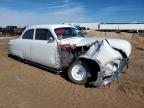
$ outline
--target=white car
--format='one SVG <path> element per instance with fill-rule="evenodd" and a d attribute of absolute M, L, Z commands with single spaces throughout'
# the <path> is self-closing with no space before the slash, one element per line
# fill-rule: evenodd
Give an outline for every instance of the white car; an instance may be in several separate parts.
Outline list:
<path fill-rule="evenodd" d="M 8 44 L 9 44 L 9 55 L 16 56 L 22 60 L 37 64 L 37 65 L 45 67 L 53 70 L 57 72 L 63 72 L 64 69 L 68 69 L 67 73 L 69 78 L 73 83 L 80 84 L 91 83 L 96 86 L 101 86 L 119 78 L 120 73 L 121 73 L 123 68 L 128 62 L 129 56 L 131 52 L 131 47 L 130 43 L 124 40 L 119 39 L 115 39 L 91 37 L 83 37 L 79 31 L 74 27 L 69 25 L 61 24 L 59 25 L 40 25 L 28 27 L 19 38 L 10 40 Z"/>

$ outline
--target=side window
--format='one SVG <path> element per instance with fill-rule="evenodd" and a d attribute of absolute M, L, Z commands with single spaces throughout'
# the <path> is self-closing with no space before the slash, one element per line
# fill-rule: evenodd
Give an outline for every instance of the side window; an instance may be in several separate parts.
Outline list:
<path fill-rule="evenodd" d="M 23 34 L 22 39 L 31 39 L 32 40 L 33 39 L 34 29 L 29 29 L 31 30 L 28 30 Z"/>
<path fill-rule="evenodd" d="M 48 29 L 36 29 L 35 40 L 48 40 L 53 41 L 54 39 L 53 35 L 51 33 Z"/>

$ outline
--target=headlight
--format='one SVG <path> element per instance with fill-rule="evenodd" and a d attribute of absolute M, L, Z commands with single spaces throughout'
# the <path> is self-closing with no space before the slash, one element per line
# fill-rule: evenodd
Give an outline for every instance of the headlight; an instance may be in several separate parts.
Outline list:
<path fill-rule="evenodd" d="M 116 66 L 109 63 L 107 64 L 106 65 L 106 69 L 112 71 L 116 71 L 117 69 L 117 67 Z"/>
<path fill-rule="evenodd" d="M 105 68 L 108 70 L 112 71 L 116 71 L 117 70 L 119 66 L 120 60 L 114 60 L 110 62 L 105 65 Z"/>

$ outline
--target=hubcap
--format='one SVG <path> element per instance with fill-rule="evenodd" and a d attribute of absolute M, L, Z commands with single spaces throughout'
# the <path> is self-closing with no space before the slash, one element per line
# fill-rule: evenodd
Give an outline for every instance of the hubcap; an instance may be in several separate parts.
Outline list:
<path fill-rule="evenodd" d="M 84 67 L 85 66 L 80 65 L 77 65 L 73 66 L 73 67 L 71 71 L 72 76 L 75 80 L 79 81 L 83 80 L 86 76 L 86 71 Z"/>

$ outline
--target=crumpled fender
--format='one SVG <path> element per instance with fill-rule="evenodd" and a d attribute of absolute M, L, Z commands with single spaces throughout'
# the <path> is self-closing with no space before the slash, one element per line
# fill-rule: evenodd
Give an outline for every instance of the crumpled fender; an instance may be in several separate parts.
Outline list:
<path fill-rule="evenodd" d="M 82 55 L 78 58 L 84 58 L 93 60 L 98 61 L 99 61 L 100 64 L 104 66 L 105 64 L 115 59 L 122 59 L 122 55 L 117 51 L 110 46 L 106 40 L 100 40 L 102 41 L 97 41 L 94 43 L 92 45 L 88 51 L 83 55 Z"/>
<path fill-rule="evenodd" d="M 126 52 L 127 57 L 129 57 L 131 52 L 131 45 L 128 41 L 120 39 L 107 39 L 110 45 L 114 48 L 122 50 L 125 54 Z"/>

